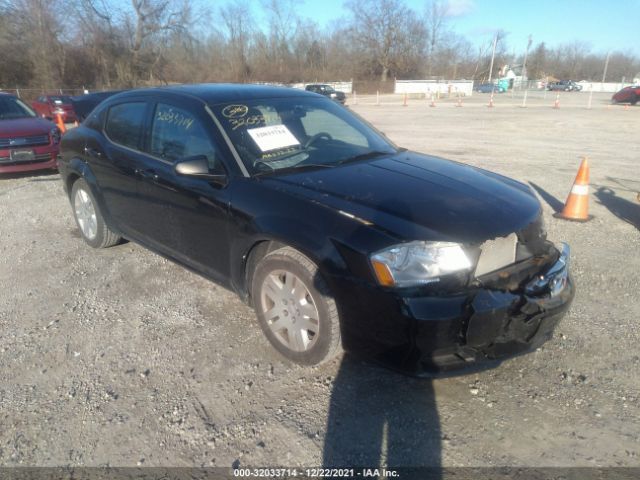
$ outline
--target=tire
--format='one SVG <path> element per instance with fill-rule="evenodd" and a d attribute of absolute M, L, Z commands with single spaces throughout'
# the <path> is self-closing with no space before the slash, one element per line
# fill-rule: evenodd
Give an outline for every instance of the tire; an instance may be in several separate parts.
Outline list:
<path fill-rule="evenodd" d="M 635 106 L 638 101 L 638 97 L 639 96 L 635 95 L 631 98 L 630 103 L 630 105 Z"/>
<path fill-rule="evenodd" d="M 300 252 L 290 247 L 284 247 L 270 253 L 258 262 L 252 276 L 251 289 L 253 304 L 261 329 L 274 348 L 290 361 L 304 365 L 316 365 L 329 361 L 341 352 L 340 322 L 337 306 L 328 286 L 322 277 L 316 264 Z"/>
<path fill-rule="evenodd" d="M 95 199 L 87 182 L 84 179 L 80 178 L 73 183 L 71 194 L 71 203 L 75 221 L 82 237 L 87 244 L 94 248 L 105 248 L 110 247 L 120 242 L 121 237 L 110 230 L 106 224 Z"/>

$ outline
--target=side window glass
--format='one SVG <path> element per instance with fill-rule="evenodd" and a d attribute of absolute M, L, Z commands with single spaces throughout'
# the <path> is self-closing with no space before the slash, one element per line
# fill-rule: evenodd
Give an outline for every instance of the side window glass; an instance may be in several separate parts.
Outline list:
<path fill-rule="evenodd" d="M 100 132 L 104 116 L 104 110 L 96 112 L 97 111 L 93 111 L 87 119 L 83 122 L 86 127 L 91 128 Z"/>
<path fill-rule="evenodd" d="M 146 102 L 134 102 L 115 105 L 109 109 L 105 130 L 109 138 L 114 142 L 127 147 L 135 149 L 139 148 L 140 139 L 145 117 L 146 106 Z"/>
<path fill-rule="evenodd" d="M 180 159 L 194 156 L 203 155 L 207 157 L 209 167 L 212 172 L 223 170 L 216 151 L 205 130 L 193 114 L 186 110 L 170 105 L 158 103 L 154 116 L 151 135 L 150 153 L 167 161 L 174 162 Z"/>

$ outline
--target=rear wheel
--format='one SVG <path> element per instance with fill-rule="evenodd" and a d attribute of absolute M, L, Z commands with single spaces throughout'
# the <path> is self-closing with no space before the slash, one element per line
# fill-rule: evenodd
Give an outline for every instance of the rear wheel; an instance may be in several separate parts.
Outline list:
<path fill-rule="evenodd" d="M 636 104 L 638 101 L 638 97 L 639 96 L 635 95 L 631 98 L 630 103 L 632 105 L 636 105 Z"/>
<path fill-rule="evenodd" d="M 312 365 L 323 363 L 335 357 L 341 350 L 339 317 L 336 304 L 328 286 L 322 277 L 316 264 L 300 252 L 290 247 L 286 247 L 269 253 L 257 264 L 252 279 L 252 299 L 259 323 L 266 337 L 275 348 L 288 359 L 299 364 Z"/>
<path fill-rule="evenodd" d="M 75 221 L 85 242 L 94 248 L 104 248 L 112 246 L 118 243 L 122 238 L 110 230 L 106 224 L 89 186 L 85 180 L 81 178 L 74 182 L 71 193 L 71 200 Z"/>

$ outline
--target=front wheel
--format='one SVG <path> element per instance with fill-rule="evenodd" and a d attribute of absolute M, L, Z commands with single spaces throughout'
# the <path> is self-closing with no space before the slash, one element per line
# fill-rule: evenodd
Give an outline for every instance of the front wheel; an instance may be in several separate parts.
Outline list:
<path fill-rule="evenodd" d="M 122 238 L 111 231 L 105 222 L 89 186 L 85 180 L 80 178 L 73 185 L 71 193 L 71 200 L 75 221 L 85 242 L 94 248 L 104 248 L 112 246 L 118 243 Z"/>
<path fill-rule="evenodd" d="M 300 252 L 290 247 L 285 247 L 270 253 L 259 262 L 254 272 L 252 282 L 252 298 L 259 324 L 265 335 L 275 349 L 288 359 L 298 364 L 313 365 L 323 363 L 335 357 L 341 350 L 340 322 L 336 304 L 328 286 L 322 277 L 316 264 Z"/>

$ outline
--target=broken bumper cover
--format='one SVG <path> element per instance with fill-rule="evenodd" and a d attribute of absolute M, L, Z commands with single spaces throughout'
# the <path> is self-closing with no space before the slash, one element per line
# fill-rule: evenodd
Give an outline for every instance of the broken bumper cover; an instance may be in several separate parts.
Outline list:
<path fill-rule="evenodd" d="M 503 359 L 535 349 L 551 338 L 555 327 L 568 309 L 574 296 L 574 283 L 569 271 L 569 247 L 563 243 L 557 261 L 516 291 L 504 291 L 486 288 L 477 288 L 465 293 L 448 296 L 398 297 L 394 301 L 382 295 L 377 296 L 367 309 L 370 313 L 367 323 L 370 329 L 365 341 L 355 339 L 357 335 L 351 335 L 350 321 L 343 333 L 346 350 L 356 350 L 381 363 L 409 374 L 427 376 L 461 368 L 493 366 Z"/>

